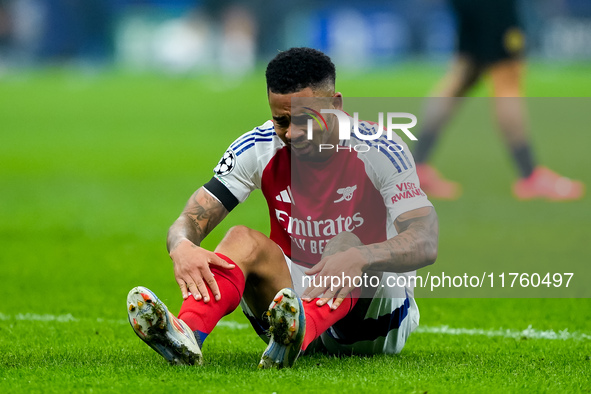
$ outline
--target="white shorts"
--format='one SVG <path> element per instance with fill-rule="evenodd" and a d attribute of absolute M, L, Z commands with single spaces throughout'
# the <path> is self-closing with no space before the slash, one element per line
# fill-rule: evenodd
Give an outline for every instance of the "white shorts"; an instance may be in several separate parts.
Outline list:
<path fill-rule="evenodd" d="M 385 354 L 398 354 L 404 346 L 409 335 L 418 327 L 420 316 L 417 304 L 412 296 L 408 296 L 409 292 L 402 288 L 389 287 L 385 285 L 387 276 L 397 276 L 393 273 L 387 273 L 383 277 L 373 298 L 360 298 L 351 312 L 332 326 L 307 348 L 306 352 L 322 351 L 331 354 L 360 354 L 364 355 Z M 294 290 L 301 296 L 306 283 L 304 271 L 308 269 L 293 262 L 285 255 L 286 262 L 290 270 Z M 254 315 L 243 300 L 240 304 L 245 314 L 259 335 L 267 343 L 268 337 L 265 332 L 268 327 L 262 319 Z"/>

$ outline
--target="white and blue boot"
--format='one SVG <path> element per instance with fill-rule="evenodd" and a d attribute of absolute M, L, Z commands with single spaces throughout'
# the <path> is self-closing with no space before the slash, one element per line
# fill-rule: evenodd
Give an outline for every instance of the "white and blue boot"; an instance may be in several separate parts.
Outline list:
<path fill-rule="evenodd" d="M 194 334 L 187 324 L 170 313 L 164 303 L 151 291 L 145 287 L 137 286 L 130 291 L 127 298 L 128 317 L 131 325 L 137 335 L 141 339 L 169 362 L 174 365 L 202 365 L 202 353 L 198 342 Z"/>
<path fill-rule="evenodd" d="M 258 367 L 262 369 L 290 367 L 294 364 L 300 354 L 305 332 L 305 315 L 302 302 L 294 290 L 288 288 L 284 288 L 276 294 L 273 301 L 270 305 L 268 310 L 263 317 L 269 324 L 269 331 L 270 341 L 260 360 Z"/>

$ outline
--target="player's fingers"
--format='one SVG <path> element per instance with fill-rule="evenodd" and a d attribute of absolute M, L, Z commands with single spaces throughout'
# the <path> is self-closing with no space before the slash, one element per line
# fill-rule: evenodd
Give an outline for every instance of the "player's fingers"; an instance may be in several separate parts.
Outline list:
<path fill-rule="evenodd" d="M 227 269 L 231 269 L 235 268 L 235 264 L 232 264 L 228 262 L 220 257 L 214 254 L 213 256 L 208 258 L 208 264 L 216 265 L 223 268 Z"/>
<path fill-rule="evenodd" d="M 200 277 L 195 277 L 195 287 L 200 297 L 199 299 L 203 299 L 203 300 L 206 304 L 209 300 L 209 295 L 206 284 L 202 278 Z"/>
<path fill-rule="evenodd" d="M 208 269 L 206 272 L 203 272 L 203 278 L 211 291 L 212 294 L 215 300 L 217 301 L 221 299 L 221 294 L 213 273 Z M 208 300 L 204 301 L 207 302 Z"/>
<path fill-rule="evenodd" d="M 311 299 L 308 294 L 310 290 L 310 288 L 306 288 L 308 289 L 305 289 L 301 297 L 301 300 L 304 301 L 308 302 L 312 300 Z"/>
<path fill-rule="evenodd" d="M 199 278 L 198 280 L 199 277 L 195 275 L 187 275 L 187 278 L 184 279 L 187 285 L 187 287 L 190 293 L 194 298 L 194 299 L 198 301 L 202 299 L 203 298 L 198 286 Z"/>
<path fill-rule="evenodd" d="M 336 310 L 341 304 L 348 295 L 352 289 L 348 288 L 344 288 L 339 291 L 339 292 L 332 304 L 331 307 L 332 310 Z"/>
<path fill-rule="evenodd" d="M 307 301 L 307 302 L 311 301 L 311 294 L 314 289 L 313 285 L 310 285 L 312 286 L 306 288 L 303 292 L 301 297 L 300 297 L 303 301 Z M 313 283 L 313 282 L 314 281 L 310 282 Z"/>
<path fill-rule="evenodd" d="M 303 272 L 307 275 L 314 275 L 318 273 L 322 269 L 319 267 L 315 266 Z"/>
<path fill-rule="evenodd" d="M 324 266 L 325 264 L 325 260 L 321 260 L 321 261 L 309 269 L 304 272 L 307 275 L 314 275 L 320 272 Z"/>
<path fill-rule="evenodd" d="M 179 278 L 176 278 L 177 284 L 179 285 L 184 301 L 188 296 L 188 292 L 187 287 L 185 281 Z"/>
<path fill-rule="evenodd" d="M 326 288 L 318 287 L 308 287 L 303 294 L 302 299 L 303 300 L 309 302 L 314 299 L 321 295 L 323 292 L 327 290 Z"/>
<path fill-rule="evenodd" d="M 202 299 L 202 296 L 197 286 L 192 279 L 187 285 L 188 289 L 190 292 L 190 293 L 194 298 L 194 299 L 198 301 Z"/>
<path fill-rule="evenodd" d="M 322 297 L 318 301 L 317 299 L 316 305 L 318 306 L 322 306 L 324 305 L 334 297 L 337 292 L 338 289 L 333 290 L 329 289 L 327 289 L 324 293 Z"/>
<path fill-rule="evenodd" d="M 316 302 L 316 305 L 320 307 L 321 307 L 328 303 L 332 297 L 329 298 L 325 297 L 321 297 L 323 298 L 319 298 Z"/>
<path fill-rule="evenodd" d="M 313 287 L 309 286 L 311 287 L 306 288 L 303 292 L 300 298 L 305 301 L 309 301 L 310 299 L 309 293 L 312 291 Z"/>
<path fill-rule="evenodd" d="M 340 305 L 344 299 L 346 297 L 337 297 L 333 302 L 331 306 L 331 310 L 336 310 Z"/>

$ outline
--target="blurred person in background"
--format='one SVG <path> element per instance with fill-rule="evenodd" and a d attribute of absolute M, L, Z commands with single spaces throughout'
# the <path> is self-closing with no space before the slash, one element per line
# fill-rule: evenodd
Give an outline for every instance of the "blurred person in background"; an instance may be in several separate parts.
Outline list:
<path fill-rule="evenodd" d="M 219 30 L 216 35 L 215 55 L 218 61 L 218 66 L 224 74 L 238 76 L 248 73 L 253 69 L 256 63 L 257 40 L 258 34 L 256 12 L 252 1 L 216 0 L 205 0 L 200 2 L 206 16 Z"/>
<path fill-rule="evenodd" d="M 284 48 L 286 21 L 293 12 L 294 5 L 287 1 L 279 1 L 269 2 L 262 0 L 203 0 L 196 3 L 196 9 L 204 14 L 217 31 L 214 32 L 217 62 L 222 72 L 227 75 L 240 75 L 248 73 L 254 69 L 257 59 L 267 62 L 275 56 L 280 48 Z M 300 0 L 297 4 L 301 7 L 309 7 L 309 0 Z M 271 19 L 274 23 L 268 23 Z"/>
<path fill-rule="evenodd" d="M 530 139 L 527 132 L 526 112 L 522 98 L 525 40 L 518 16 L 517 0 L 450 0 L 458 22 L 458 39 L 456 55 L 448 72 L 439 83 L 432 94 L 436 99 L 428 100 L 425 110 L 423 128 L 415 150 L 415 158 L 422 189 L 432 198 L 455 200 L 461 195 L 461 188 L 458 183 L 445 179 L 436 169 L 427 163 L 443 129 L 457 108 L 460 100 L 440 99 L 466 96 L 486 72 L 491 76 L 494 98 L 494 111 L 502 134 L 519 172 L 519 178 L 513 185 L 513 194 L 519 201 L 539 198 L 557 201 L 580 199 L 584 193 L 584 185 L 580 182 L 563 177 L 547 168 L 538 165 L 534 157 Z"/>
<path fill-rule="evenodd" d="M 6 66 L 6 64 L 9 53 L 11 41 L 11 21 L 8 6 L 8 0 L 0 0 L 0 74 Z"/>

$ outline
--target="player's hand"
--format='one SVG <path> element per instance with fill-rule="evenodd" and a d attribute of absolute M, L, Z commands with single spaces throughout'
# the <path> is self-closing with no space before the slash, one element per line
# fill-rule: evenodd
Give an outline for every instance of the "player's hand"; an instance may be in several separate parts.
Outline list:
<path fill-rule="evenodd" d="M 232 269 L 236 266 L 229 263 L 214 253 L 197 246 L 188 240 L 183 240 L 171 250 L 170 256 L 174 263 L 174 270 L 175 278 L 182 292 L 183 299 L 187 298 L 190 292 L 197 301 L 203 299 L 204 302 L 209 302 L 209 294 L 207 288 L 211 289 L 211 292 L 216 301 L 222 298 L 218 286 L 213 274 L 210 269 L 209 265 L 215 265 L 227 269 Z"/>
<path fill-rule="evenodd" d="M 326 286 L 311 286 L 306 289 L 301 297 L 303 301 L 309 302 L 318 297 L 323 296 L 315 303 L 319 306 L 325 305 L 330 299 L 335 298 L 330 309 L 336 310 L 346 297 L 350 293 L 356 288 L 353 286 L 354 278 L 363 276 L 363 269 L 368 263 L 366 259 L 360 251 L 356 248 L 351 248 L 346 251 L 337 253 L 324 258 L 312 268 L 304 272 L 308 275 L 317 275 L 317 278 L 311 283 L 315 282 Z M 342 281 L 343 277 L 350 277 L 351 281 L 346 280 Z M 337 281 L 332 279 L 333 277 L 339 279 L 337 285 Z"/>

